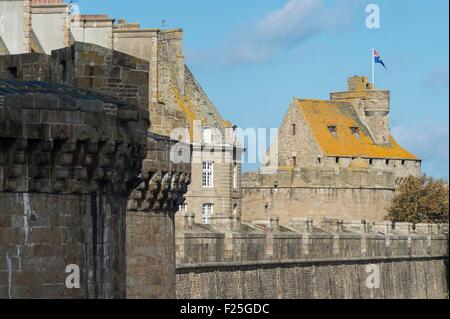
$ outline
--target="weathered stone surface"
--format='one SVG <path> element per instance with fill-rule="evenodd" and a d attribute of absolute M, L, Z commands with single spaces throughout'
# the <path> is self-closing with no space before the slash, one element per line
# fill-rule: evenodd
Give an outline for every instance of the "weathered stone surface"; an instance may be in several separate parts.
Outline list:
<path fill-rule="evenodd" d="M 1 282 L 0 298 L 125 298 L 125 211 L 128 194 L 135 185 L 146 153 L 147 129 L 149 125 L 148 114 L 135 106 L 102 94 L 83 91 L 68 86 L 34 81 L 0 80 L 0 275 L 7 280 Z M 76 264 L 81 270 L 81 289 L 67 289 L 65 282 L 67 275 L 66 266 Z M 137 113 L 133 118 L 118 116 L 120 110 Z"/>
<path fill-rule="evenodd" d="M 417 298 L 447 298 L 448 294 L 447 278 L 448 274 L 448 233 L 445 225 L 439 226 L 439 233 L 425 235 L 422 230 L 431 226 L 419 225 L 414 231 L 412 226 L 399 223 L 394 229 L 391 224 L 380 227 L 366 223 L 344 223 L 338 220 L 325 220 L 315 227 L 312 220 L 297 220 L 292 221 L 289 225 L 279 225 L 273 220 L 258 220 L 253 223 L 262 233 L 263 242 L 258 246 L 248 228 L 242 228 L 237 235 L 241 241 L 227 237 L 226 229 L 206 227 L 187 221 L 183 232 L 177 231 L 177 289 L 177 298 L 199 298 L 228 299 L 240 298 L 255 299 L 266 298 L 317 299 L 340 298 L 366 299 Z M 380 287 L 372 289 L 367 287 L 366 280 L 375 267 L 380 271 Z M 230 239 L 232 252 L 227 254 L 224 243 Z M 200 251 L 208 252 L 207 256 L 197 253 Z"/>
<path fill-rule="evenodd" d="M 32 169 L 32 176 L 38 180 L 28 183 L 24 180 L 10 181 L 12 177 L 22 177 L 22 167 L 14 162 L 4 180 L 7 187 L 17 189 L 25 187 L 54 194 L 77 192 L 90 195 L 98 186 L 119 195 L 113 202 L 122 201 L 127 191 L 136 186 L 129 199 L 126 231 L 121 229 L 116 236 L 127 236 L 127 271 L 128 285 L 126 295 L 131 298 L 175 297 L 175 285 L 174 215 L 190 182 L 190 164 L 173 164 L 170 157 L 171 147 L 176 143 L 160 135 L 148 135 L 148 109 L 149 95 L 148 63 L 134 57 L 91 44 L 76 43 L 70 47 L 54 51 L 51 57 L 39 54 L 35 57 L 7 56 L 0 66 L 7 71 L 13 64 L 19 71 L 14 74 L 15 79 L 23 77 L 24 61 L 50 71 L 48 81 L 69 84 L 73 87 L 65 87 L 66 94 L 56 94 L 59 86 L 54 84 L 43 84 L 33 81 L 41 90 L 40 94 L 32 95 L 32 88 L 28 87 L 4 100 L 9 105 L 22 105 L 20 110 L 8 108 L 8 116 L 16 118 L 18 122 L 24 119 L 30 122 L 23 131 L 25 136 L 45 139 L 40 147 L 41 151 L 36 157 L 39 166 Z M 39 242 L 53 241 L 52 230 L 36 232 Z M 130 148 L 129 144 L 145 144 L 147 150 Z M 139 177 L 128 170 L 143 167 Z M 25 143 L 20 147 L 22 158 L 29 146 Z M 12 124 L 3 125 L 6 133 L 14 129 Z M 54 169 L 49 166 L 54 157 L 58 166 Z M 64 233 L 68 239 L 76 235 Z M 79 102 L 81 91 L 84 95 L 83 100 Z M 86 90 L 79 91 L 72 86 Z"/>
<path fill-rule="evenodd" d="M 127 298 L 175 298 L 175 213 L 184 201 L 184 195 L 190 182 L 190 163 L 174 164 L 170 159 L 171 149 L 177 142 L 155 134 L 150 134 L 147 147 L 147 156 L 144 162 L 141 177 L 142 181 L 132 193 L 128 201 L 127 218 L 127 238 L 126 242 L 127 264 Z"/>

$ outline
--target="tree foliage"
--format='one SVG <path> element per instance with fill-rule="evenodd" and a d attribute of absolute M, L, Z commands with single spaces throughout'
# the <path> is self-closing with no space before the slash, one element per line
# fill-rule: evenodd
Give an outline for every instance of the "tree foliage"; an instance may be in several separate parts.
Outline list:
<path fill-rule="evenodd" d="M 396 191 L 396 194 L 388 210 L 389 213 L 385 219 L 395 222 L 428 223 L 445 223 L 449 221 L 449 200 L 448 183 L 442 179 L 436 179 L 424 175 L 419 177 L 415 177 L 411 176 L 407 178 L 401 183 Z"/>

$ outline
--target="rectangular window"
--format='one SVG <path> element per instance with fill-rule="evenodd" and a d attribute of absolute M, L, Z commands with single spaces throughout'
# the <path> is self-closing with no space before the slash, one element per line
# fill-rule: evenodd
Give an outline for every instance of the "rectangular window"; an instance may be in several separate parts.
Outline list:
<path fill-rule="evenodd" d="M 203 223 L 206 224 L 210 224 L 210 219 L 213 214 L 214 206 L 213 204 L 209 203 L 205 204 L 204 203 L 202 209 Z"/>
<path fill-rule="evenodd" d="M 202 186 L 212 188 L 213 186 L 213 179 L 214 167 L 214 163 L 210 161 L 206 161 L 208 162 L 203 162 L 202 173 Z"/>
<path fill-rule="evenodd" d="M 184 203 L 180 205 L 179 206 L 179 212 L 187 212 L 187 205 L 188 204 Z"/>
<path fill-rule="evenodd" d="M 297 165 L 297 157 L 293 157 L 292 160 L 292 167 L 296 167 Z"/>
<path fill-rule="evenodd" d="M 212 142 L 212 129 L 210 128 L 205 128 L 203 132 L 203 142 L 207 144 L 213 143 Z"/>
<path fill-rule="evenodd" d="M 296 135 L 296 124 L 292 124 L 292 135 Z"/>

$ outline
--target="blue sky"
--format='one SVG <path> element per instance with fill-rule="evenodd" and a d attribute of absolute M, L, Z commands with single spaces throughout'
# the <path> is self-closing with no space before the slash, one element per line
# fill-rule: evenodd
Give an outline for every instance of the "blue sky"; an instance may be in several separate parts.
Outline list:
<path fill-rule="evenodd" d="M 167 28 L 183 27 L 185 36 L 184 47 L 188 64 L 210 98 L 224 117 L 241 127 L 278 127 L 293 96 L 305 98 L 328 98 L 329 92 L 345 90 L 347 77 L 354 75 L 371 75 L 370 50 L 375 47 L 388 67 L 387 71 L 377 66 L 377 87 L 391 90 L 391 128 L 396 139 L 405 147 L 423 159 L 423 169 L 427 174 L 448 179 L 449 139 L 449 42 L 448 0 L 380 0 L 376 1 L 354 0 L 173 0 L 156 1 L 132 0 L 80 0 L 78 4 L 83 13 L 106 13 L 115 18 L 125 18 L 131 22 L 140 22 L 142 27 L 161 27 L 162 20 L 166 20 Z M 366 6 L 370 3 L 378 4 L 381 11 L 381 29 L 366 29 Z"/>

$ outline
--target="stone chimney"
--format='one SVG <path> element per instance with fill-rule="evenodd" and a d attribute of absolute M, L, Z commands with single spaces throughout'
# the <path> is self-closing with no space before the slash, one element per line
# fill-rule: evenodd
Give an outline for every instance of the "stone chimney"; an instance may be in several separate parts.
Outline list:
<path fill-rule="evenodd" d="M 160 31 L 160 40 L 167 43 L 167 47 L 169 56 L 171 60 L 176 66 L 176 76 L 177 86 L 181 96 L 184 96 L 185 88 L 184 90 L 185 82 L 185 61 L 183 49 L 183 29 L 172 29 L 170 30 L 164 30 Z"/>
<path fill-rule="evenodd" d="M 0 0 L 0 22 L 4 27 L 0 27 L 0 55 L 17 54 L 29 53 L 31 50 L 31 0 Z"/>

